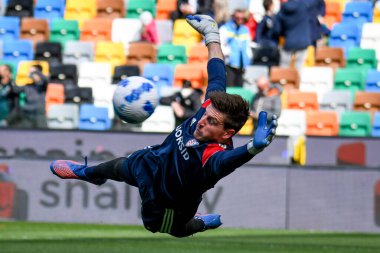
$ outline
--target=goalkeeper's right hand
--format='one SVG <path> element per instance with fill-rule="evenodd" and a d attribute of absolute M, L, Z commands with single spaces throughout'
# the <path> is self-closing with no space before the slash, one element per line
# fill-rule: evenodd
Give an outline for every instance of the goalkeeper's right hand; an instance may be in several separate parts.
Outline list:
<path fill-rule="evenodd" d="M 255 155 L 259 153 L 264 150 L 264 148 L 268 146 L 272 141 L 275 135 L 276 130 L 277 126 L 277 116 L 273 114 L 271 121 L 270 120 L 268 127 L 267 124 L 267 112 L 263 111 L 262 110 L 259 114 L 258 119 L 258 125 L 254 135 L 254 138 L 247 145 L 247 149 L 250 154 Z"/>
<path fill-rule="evenodd" d="M 215 20 L 209 16 L 207 15 L 189 15 L 186 17 L 186 21 L 197 31 L 205 38 L 205 43 L 206 45 L 210 43 L 211 42 L 215 42 L 220 43 L 219 31 L 218 26 Z"/>

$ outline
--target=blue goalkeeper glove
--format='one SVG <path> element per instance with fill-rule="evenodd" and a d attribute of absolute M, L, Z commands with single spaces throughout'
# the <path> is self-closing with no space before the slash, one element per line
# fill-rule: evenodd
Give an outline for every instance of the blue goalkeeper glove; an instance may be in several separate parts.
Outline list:
<path fill-rule="evenodd" d="M 263 111 L 261 111 L 258 118 L 258 125 L 253 138 L 247 145 L 247 149 L 250 154 L 255 155 L 259 153 L 264 150 L 264 148 L 268 146 L 272 141 L 275 135 L 276 130 L 277 126 L 277 116 L 273 115 L 271 120 L 267 127 L 267 112 Z"/>
<path fill-rule="evenodd" d="M 215 20 L 209 16 L 207 15 L 189 15 L 186 17 L 186 21 L 197 31 L 203 36 L 204 36 L 205 42 L 206 45 L 210 43 L 211 42 L 215 42 L 220 43 L 220 39 L 218 26 Z"/>

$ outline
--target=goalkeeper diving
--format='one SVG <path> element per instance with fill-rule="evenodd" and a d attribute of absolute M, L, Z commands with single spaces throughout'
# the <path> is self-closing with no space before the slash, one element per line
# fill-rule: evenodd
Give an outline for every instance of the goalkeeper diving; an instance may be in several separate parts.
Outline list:
<path fill-rule="evenodd" d="M 250 160 L 268 146 L 274 137 L 277 124 L 276 116 L 272 117 L 267 124 L 267 112 L 260 112 L 257 127 L 252 140 L 240 147 L 234 148 L 232 138 L 244 125 L 249 115 L 249 105 L 239 95 L 226 94 L 226 74 L 223 54 L 220 45 L 220 38 L 217 24 L 211 17 L 204 15 L 189 15 L 185 20 L 197 31 L 203 35 L 208 51 L 209 58 L 207 67 L 208 75 L 208 84 L 204 102 L 199 110 L 171 132 L 161 144 L 147 147 L 133 153 L 127 157 L 121 157 L 93 166 L 88 165 L 86 158 L 84 164 L 67 160 L 56 160 L 51 163 L 50 168 L 53 173 L 62 179 L 79 179 L 98 185 L 104 184 L 108 179 L 123 182 L 138 188 L 142 202 L 141 214 L 145 228 L 152 232 L 167 233 L 176 237 L 186 237 L 198 232 L 216 228 L 222 224 L 219 214 L 198 215 L 197 211 L 202 199 L 202 195 L 208 190 L 214 187 L 217 182 Z"/>

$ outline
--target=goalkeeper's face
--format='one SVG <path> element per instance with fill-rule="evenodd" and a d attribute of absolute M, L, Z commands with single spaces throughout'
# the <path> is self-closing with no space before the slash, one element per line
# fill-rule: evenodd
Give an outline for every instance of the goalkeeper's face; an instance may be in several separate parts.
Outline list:
<path fill-rule="evenodd" d="M 235 131 L 232 129 L 225 129 L 224 125 L 224 121 L 225 115 L 221 112 L 214 108 L 212 104 L 206 108 L 206 112 L 198 122 L 196 129 L 194 132 L 194 137 L 198 140 L 202 142 L 211 141 L 221 143 L 226 143 L 234 135 Z"/>

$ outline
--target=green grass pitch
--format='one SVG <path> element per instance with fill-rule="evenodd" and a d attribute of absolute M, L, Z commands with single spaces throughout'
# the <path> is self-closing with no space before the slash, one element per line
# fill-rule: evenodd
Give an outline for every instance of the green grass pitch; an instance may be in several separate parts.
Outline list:
<path fill-rule="evenodd" d="M 189 252 L 193 253 L 200 252 L 216 252 L 221 253 L 225 252 L 276 253 L 354 253 L 380 253 L 380 234 L 312 232 L 300 231 L 268 230 L 240 229 L 221 228 L 197 234 L 191 237 L 179 239 L 163 234 L 152 234 L 140 226 L 73 224 L 18 222 L 0 222 L 0 253 L 7 253 L 80 253 L 84 252 L 99 253 L 128 252 L 154 253 L 158 252 L 173 253 Z"/>

